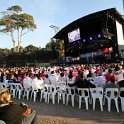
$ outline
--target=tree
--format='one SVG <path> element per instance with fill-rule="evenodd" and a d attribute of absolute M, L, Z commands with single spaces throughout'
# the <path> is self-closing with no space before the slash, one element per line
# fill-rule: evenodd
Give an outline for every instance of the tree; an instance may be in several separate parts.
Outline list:
<path fill-rule="evenodd" d="M 53 50 L 53 49 L 57 51 L 64 50 L 64 41 L 59 39 L 56 40 L 56 39 L 51 38 L 51 41 L 50 42 L 46 44 L 46 48 L 49 49 Z"/>
<path fill-rule="evenodd" d="M 18 39 L 17 37 L 18 45 L 17 50 L 18 52 L 21 45 L 22 40 L 21 40 L 23 35 L 29 32 L 30 31 L 34 31 L 32 30 L 36 29 L 36 23 L 35 25 L 34 20 L 32 16 L 26 13 L 22 13 L 22 8 L 20 6 L 16 5 L 15 6 L 9 7 L 6 11 L 2 12 L 3 15 L 1 19 L 0 20 L 0 25 L 2 28 L 0 31 L 0 32 L 7 33 L 10 35 L 13 43 L 13 48 L 15 53 L 16 49 L 15 50 L 16 45 L 16 41 L 15 37 L 17 34 Z"/>
<path fill-rule="evenodd" d="M 34 46 L 30 44 L 31 45 L 29 45 L 23 49 L 25 50 L 23 51 L 33 51 L 31 52 L 36 51 L 38 50 L 38 47 Z"/>

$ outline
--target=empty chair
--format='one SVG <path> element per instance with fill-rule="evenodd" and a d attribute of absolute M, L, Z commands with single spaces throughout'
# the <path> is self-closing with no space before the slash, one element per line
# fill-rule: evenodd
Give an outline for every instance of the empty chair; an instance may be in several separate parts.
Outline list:
<path fill-rule="evenodd" d="M 52 96 L 52 103 L 55 104 L 55 96 L 57 92 L 57 87 L 56 86 L 52 84 L 53 85 L 48 85 L 47 88 L 47 102 L 49 103 L 50 96 Z"/>
<path fill-rule="evenodd" d="M 79 110 L 81 108 L 82 98 L 85 100 L 86 106 L 86 110 L 88 110 L 88 106 L 89 92 L 89 88 L 78 88 L 78 92 L 79 100 Z"/>
<path fill-rule="evenodd" d="M 30 100 L 33 98 L 34 103 L 36 100 L 37 95 L 38 91 L 38 89 L 37 88 L 33 88 L 32 86 L 31 91 L 31 95 Z"/>
<path fill-rule="evenodd" d="M 24 89 L 23 88 L 21 84 L 20 83 L 16 83 L 16 87 L 17 89 L 16 94 L 19 99 L 21 99 L 21 97 L 23 94 Z"/>
<path fill-rule="evenodd" d="M 41 90 L 40 88 L 40 103 L 42 100 L 42 98 L 45 98 L 45 102 L 47 102 L 47 91 L 48 87 L 47 89 L 48 84 L 45 84 L 42 88 Z"/>
<path fill-rule="evenodd" d="M 108 110 L 110 113 L 111 107 L 111 100 L 113 99 L 115 102 L 116 108 L 118 113 L 119 111 L 118 103 L 119 89 L 117 88 L 106 88 L 105 93 L 105 98 L 107 99 L 108 103 Z"/>
<path fill-rule="evenodd" d="M 102 87 L 99 87 L 95 88 L 90 88 L 91 96 L 91 100 L 93 100 L 93 110 L 95 110 L 95 106 L 96 100 L 97 98 L 99 100 L 100 104 L 101 111 L 103 111 L 103 88 Z"/>
<path fill-rule="evenodd" d="M 58 105 L 59 103 L 60 98 L 64 99 L 63 100 L 63 104 L 65 104 L 65 95 L 66 89 L 65 88 L 66 86 L 64 84 L 63 86 L 59 86 L 57 87 L 58 89 L 58 93 L 57 91 L 58 97 Z"/>
<path fill-rule="evenodd" d="M 124 87 L 121 87 L 120 90 L 119 96 L 121 100 L 121 108 L 124 113 Z"/>
<path fill-rule="evenodd" d="M 66 105 L 68 105 L 69 97 L 71 97 L 72 106 L 74 107 L 74 103 L 75 91 L 75 87 L 72 87 L 66 86 Z"/>
<path fill-rule="evenodd" d="M 14 99 L 16 96 L 16 92 L 17 90 L 16 83 L 10 83 L 10 92 Z"/>
<path fill-rule="evenodd" d="M 26 97 L 27 100 L 29 100 L 29 96 L 31 91 L 31 88 L 24 88 L 23 99 Z"/>

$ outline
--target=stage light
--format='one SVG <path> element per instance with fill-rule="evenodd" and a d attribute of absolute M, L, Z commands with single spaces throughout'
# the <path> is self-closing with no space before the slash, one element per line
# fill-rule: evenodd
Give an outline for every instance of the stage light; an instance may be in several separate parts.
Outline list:
<path fill-rule="evenodd" d="M 93 37 L 90 37 L 90 40 L 93 40 Z"/>
<path fill-rule="evenodd" d="M 85 38 L 84 40 L 83 38 L 83 42 L 86 42 Z"/>
<path fill-rule="evenodd" d="M 101 38 L 101 34 L 98 34 L 98 38 Z"/>

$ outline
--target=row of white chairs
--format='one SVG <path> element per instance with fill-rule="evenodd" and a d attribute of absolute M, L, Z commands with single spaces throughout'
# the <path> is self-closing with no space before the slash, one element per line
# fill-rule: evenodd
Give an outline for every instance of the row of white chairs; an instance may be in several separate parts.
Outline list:
<path fill-rule="evenodd" d="M 58 103 L 60 102 L 60 98 L 62 98 L 64 104 L 68 105 L 69 100 L 70 96 L 71 98 L 72 105 L 74 108 L 75 98 L 78 98 L 79 105 L 79 109 L 81 108 L 82 100 L 82 99 L 85 101 L 86 105 L 86 110 L 88 110 L 88 103 L 93 103 L 93 110 L 95 110 L 96 99 L 98 99 L 100 103 L 100 107 L 102 112 L 103 110 L 103 106 L 105 103 L 105 99 L 107 99 L 108 105 L 108 110 L 110 113 L 111 109 L 111 100 L 113 99 L 115 102 L 116 108 L 118 113 L 119 111 L 118 102 L 118 98 L 120 98 L 121 102 L 121 108 L 123 112 L 124 110 L 124 97 L 123 97 L 119 94 L 122 92 L 124 92 L 124 88 L 119 88 L 121 89 L 115 88 L 106 88 L 105 93 L 102 87 L 92 88 L 81 88 L 71 87 L 63 85 L 50 85 L 46 84 L 41 88 L 43 89 L 36 89 L 32 88 L 28 89 L 24 89 L 20 83 L 10 83 L 10 91 L 14 99 L 15 98 L 17 97 L 19 99 L 24 98 L 26 95 L 27 100 L 29 100 L 29 96 L 31 101 L 33 97 L 33 101 L 35 102 L 37 97 L 37 93 L 40 92 L 40 100 L 41 102 L 44 97 L 46 103 L 49 103 L 50 98 L 52 98 L 52 103 L 55 104 L 55 100 L 56 94 L 58 97 Z M 0 83 L 0 88 L 2 87 L 6 87 L 4 83 Z M 77 93 L 76 91 L 77 89 Z"/>
<path fill-rule="evenodd" d="M 74 108 L 75 96 L 78 96 L 79 108 L 81 108 L 82 98 L 83 98 L 86 104 L 86 110 L 88 110 L 88 103 L 92 103 L 93 101 L 93 110 L 95 110 L 95 107 L 96 99 L 99 99 L 100 103 L 100 107 L 102 112 L 103 110 L 103 106 L 105 103 L 105 99 L 107 99 L 108 105 L 108 110 L 110 113 L 111 109 L 111 100 L 113 99 L 115 102 L 116 108 L 118 113 L 119 111 L 118 102 L 118 98 L 120 98 L 121 102 L 121 107 L 123 112 L 124 110 L 124 97 L 123 97 L 118 94 L 123 91 L 124 93 L 124 88 L 120 88 L 120 90 L 117 88 L 106 88 L 106 89 L 105 93 L 102 87 L 92 88 L 77 88 L 78 93 L 76 93 L 76 88 L 74 87 L 64 86 L 65 85 L 61 86 L 49 85 L 46 86 L 42 89 L 40 90 L 41 94 L 40 101 L 42 101 L 42 98 L 45 98 L 45 102 L 49 103 L 50 96 L 52 97 L 52 101 L 54 105 L 55 103 L 55 99 L 56 93 L 58 96 L 58 104 L 61 96 L 63 100 L 63 103 L 64 105 L 66 101 L 66 105 L 68 105 L 69 99 L 70 96 L 71 98 L 72 105 Z M 36 96 L 38 95 L 36 95 L 38 91 L 35 90 L 34 101 L 36 101 Z"/>

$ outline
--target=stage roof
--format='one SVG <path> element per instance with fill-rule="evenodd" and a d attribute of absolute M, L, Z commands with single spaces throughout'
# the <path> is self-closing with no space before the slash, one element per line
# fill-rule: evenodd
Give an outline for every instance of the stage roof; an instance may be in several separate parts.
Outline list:
<path fill-rule="evenodd" d="M 98 12 L 87 15 L 76 20 L 66 26 L 59 31 L 53 38 L 60 39 L 64 39 L 68 32 L 71 32 L 69 31 L 75 29 L 75 27 L 81 27 L 79 26 L 83 23 L 84 24 L 90 22 L 94 20 L 98 20 L 99 18 L 107 15 L 107 14 L 111 16 L 115 19 L 118 20 L 124 27 L 124 19 L 120 13 L 115 9 L 117 8 L 112 8 L 104 10 Z"/>

